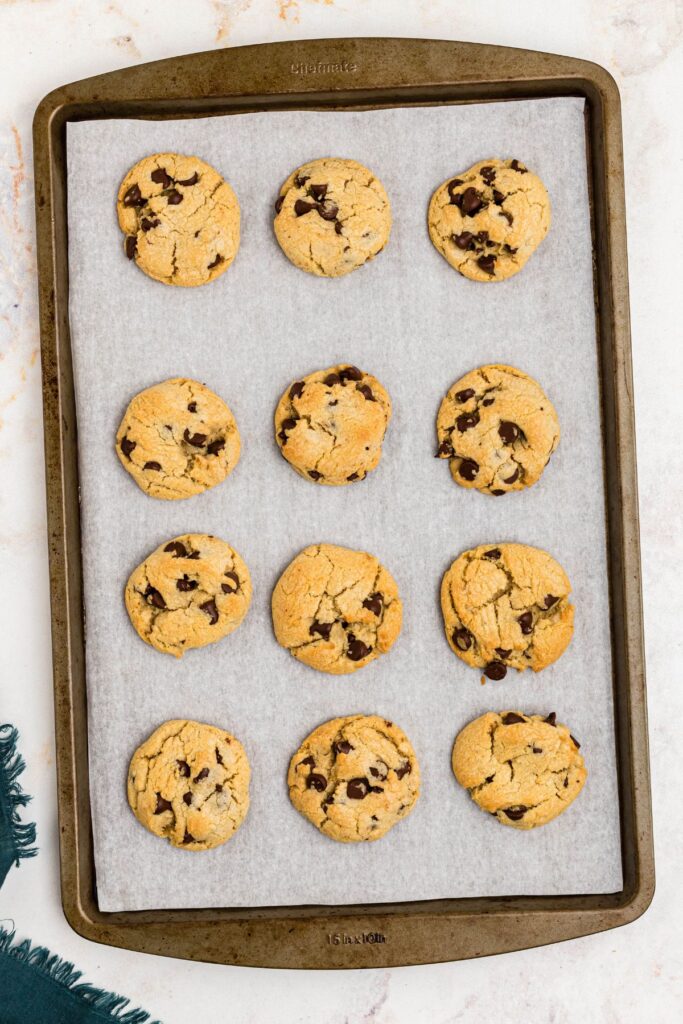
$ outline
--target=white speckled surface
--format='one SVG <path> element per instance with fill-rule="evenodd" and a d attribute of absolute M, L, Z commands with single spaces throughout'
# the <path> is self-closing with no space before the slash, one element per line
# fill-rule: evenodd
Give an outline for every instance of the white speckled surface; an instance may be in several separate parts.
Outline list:
<path fill-rule="evenodd" d="M 159 3 L 130 0 L 98 5 L 77 0 L 0 0 L 0 499 L 0 622 L 0 719 L 19 726 L 28 767 L 23 780 L 39 830 L 40 856 L 11 870 L 0 892 L 0 920 L 14 922 L 17 931 L 75 961 L 92 983 L 123 992 L 167 1024 L 193 1019 L 211 1024 L 229 1018 L 237 1024 L 447 1024 L 454 1021 L 627 1022 L 675 1020 L 682 992 L 680 902 L 676 855 L 681 839 L 681 815 L 670 810 L 670 780 L 678 778 L 678 726 L 683 708 L 680 683 L 680 611 L 675 603 L 680 559 L 681 478 L 669 468 L 679 456 L 682 425 L 676 386 L 682 375 L 680 333 L 674 302 L 674 283 L 681 276 L 681 258 L 672 236 L 677 207 L 665 201 L 681 162 L 683 148 L 676 94 L 681 74 L 682 10 L 674 0 L 563 0 L 512 5 L 502 0 L 402 0 L 202 0 Z M 274 40 L 354 34 L 421 36 L 498 43 L 573 54 L 606 65 L 618 81 L 623 103 L 648 672 L 658 889 L 648 914 L 628 928 L 555 946 L 475 962 L 357 973 L 292 973 L 248 970 L 165 960 L 92 945 L 71 932 L 62 915 L 59 898 L 40 386 L 35 286 L 30 127 L 34 107 L 49 88 L 112 68 L 212 47 Z M 657 230 L 656 213 L 665 208 L 665 231 Z"/>

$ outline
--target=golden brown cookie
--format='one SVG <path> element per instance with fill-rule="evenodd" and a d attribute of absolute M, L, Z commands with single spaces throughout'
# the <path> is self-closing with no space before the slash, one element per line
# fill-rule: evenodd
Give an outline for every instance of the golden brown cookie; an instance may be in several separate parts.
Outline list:
<path fill-rule="evenodd" d="M 571 585 L 562 567 L 544 550 L 516 543 L 484 544 L 461 554 L 444 574 L 441 589 L 441 604 L 446 634 L 451 650 L 470 666 L 482 669 L 490 680 L 504 679 L 508 666 L 523 672 L 527 667 L 536 672 L 556 661 L 565 650 L 572 637 L 574 609 L 569 600 Z"/>
<path fill-rule="evenodd" d="M 231 187 L 214 168 L 197 157 L 168 153 L 157 153 L 142 159 L 126 175 L 119 188 L 117 206 L 119 225 L 125 236 L 124 251 L 149 276 L 162 283 L 187 287 L 202 285 L 220 276 L 234 260 L 240 241 L 240 211 L 238 201 Z"/>
<path fill-rule="evenodd" d="M 378 716 L 351 715 L 329 721 L 316 728 L 304 741 L 290 763 L 288 781 L 290 799 L 294 807 L 323 833 L 338 842 L 374 841 L 382 837 L 396 824 L 410 814 L 419 796 L 420 774 L 417 758 L 409 740 L 398 726 Z"/>
<path fill-rule="evenodd" d="M 284 457 L 305 479 L 326 485 L 342 485 L 362 479 L 377 465 L 381 457 L 382 444 L 392 411 L 390 396 L 376 378 L 349 364 L 340 364 L 302 377 L 290 385 L 280 399 L 275 414 L 276 441 Z"/>
<path fill-rule="evenodd" d="M 457 781 L 470 792 L 471 797 L 481 809 L 494 815 L 503 824 L 524 830 L 546 824 L 564 812 L 581 791 L 588 775 L 579 751 L 580 745 L 565 726 L 557 722 L 555 712 L 546 716 L 525 714 L 518 711 L 505 711 L 500 713 L 488 712 L 468 724 L 456 738 L 452 755 L 452 767 Z"/>
<path fill-rule="evenodd" d="M 392 223 L 390 203 L 383 185 L 368 168 L 352 160 L 337 158 L 323 158 L 308 162 L 295 170 L 283 184 L 275 208 L 274 228 L 276 237 L 284 253 L 296 267 L 319 276 L 338 277 L 357 269 L 380 252 L 388 240 Z"/>
<path fill-rule="evenodd" d="M 548 193 L 541 180 L 516 159 L 504 160 L 493 158 L 481 161 L 466 171 L 445 181 L 434 193 L 429 206 L 428 219 L 430 237 L 434 245 L 452 267 L 471 280 L 484 282 L 505 280 L 520 271 L 548 233 L 551 217 Z"/>
<path fill-rule="evenodd" d="M 560 428 L 555 409 L 537 382 L 516 368 L 503 365 L 486 365 L 465 375 L 451 387 L 441 404 L 437 418 L 438 458 L 449 458 L 452 478 L 461 486 L 498 496 L 510 491 L 526 489 L 538 480 L 559 442 Z"/>
<path fill-rule="evenodd" d="M 228 841 L 241 826 L 249 807 L 250 766 L 242 744 L 233 736 L 216 726 L 185 720 L 172 720 L 160 725 L 134 753 L 129 766 L 127 789 L 129 805 L 140 823 L 153 834 L 167 839 L 175 847 L 195 851 L 210 849 Z"/>
<path fill-rule="evenodd" d="M 287 566 L 275 586 L 272 597 L 272 616 L 276 638 L 295 658 L 320 671 L 335 674 L 344 674 L 356 671 L 390 649 L 400 633 L 402 622 L 402 605 L 395 580 L 372 554 L 327 544 L 317 544 L 306 548 Z"/>
<path fill-rule="evenodd" d="M 234 631 L 244 619 L 251 601 L 252 587 L 249 571 L 238 553 L 222 539 L 203 534 L 182 535 L 160 545 L 131 574 L 125 589 L 125 603 L 132 624 L 142 639 L 159 651 L 180 657 L 188 650 L 216 642 Z"/>
<path fill-rule="evenodd" d="M 202 492 L 223 481 L 235 467 L 240 457 L 240 437 L 234 417 L 228 406 L 205 385 L 191 379 L 173 378 L 139 392 L 131 401 L 117 431 L 116 452 L 123 466 L 143 491 L 155 498 L 171 500 L 185 498 Z"/>

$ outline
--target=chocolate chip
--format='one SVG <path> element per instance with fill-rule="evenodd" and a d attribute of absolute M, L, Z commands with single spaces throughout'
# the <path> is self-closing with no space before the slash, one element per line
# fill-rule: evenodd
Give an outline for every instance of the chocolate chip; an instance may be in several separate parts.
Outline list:
<path fill-rule="evenodd" d="M 219 784 L 217 784 L 214 791 L 217 793 L 219 793 L 223 791 L 223 785 Z"/>
<path fill-rule="evenodd" d="M 315 759 L 309 755 L 298 764 L 303 765 L 307 765 L 312 767 L 315 766 Z"/>
<path fill-rule="evenodd" d="M 544 608 L 549 609 L 555 605 L 559 601 L 559 597 L 554 596 L 548 593 L 544 599 Z"/>
<path fill-rule="evenodd" d="M 405 762 L 405 764 L 396 770 L 396 777 L 400 780 L 407 774 L 411 774 L 412 768 L 410 762 Z"/>
<path fill-rule="evenodd" d="M 455 195 L 453 190 L 458 187 L 465 183 L 463 180 L 458 178 L 455 178 L 448 183 L 447 190 L 451 203 L 455 203 L 455 205 L 459 205 L 459 203 L 456 203 Z"/>
<path fill-rule="evenodd" d="M 452 639 L 455 646 L 461 651 L 465 652 L 472 646 L 473 640 L 472 634 L 465 627 L 460 627 L 455 629 L 452 635 Z"/>
<path fill-rule="evenodd" d="M 508 211 L 504 210 L 501 210 L 501 215 L 505 217 L 509 225 L 512 225 L 514 219 L 512 214 Z M 504 249 L 511 254 L 515 254 L 518 250 L 515 248 L 511 248 L 508 244 L 504 245 Z"/>
<path fill-rule="evenodd" d="M 352 661 L 359 661 L 371 654 L 372 648 L 360 640 L 351 633 L 348 636 L 347 657 Z"/>
<path fill-rule="evenodd" d="M 501 680 L 507 675 L 507 669 L 505 665 L 497 661 L 493 661 L 484 668 L 484 674 L 490 679 L 496 681 Z"/>
<path fill-rule="evenodd" d="M 531 751 L 535 754 L 539 754 L 543 753 L 543 749 L 533 746 Z"/>
<path fill-rule="evenodd" d="M 483 553 L 483 557 L 493 560 L 498 560 L 501 556 L 501 551 L 497 548 L 493 548 Z"/>
<path fill-rule="evenodd" d="M 455 398 L 457 402 L 461 404 L 467 401 L 475 395 L 475 391 L 471 388 L 467 388 L 460 391 L 456 393 Z"/>
<path fill-rule="evenodd" d="M 580 749 L 581 744 L 579 742 L 574 736 L 570 734 L 570 738 L 574 744 L 577 749 Z"/>
<path fill-rule="evenodd" d="M 293 418 L 286 418 L 282 423 L 281 429 L 278 436 L 284 445 L 287 440 L 287 431 L 292 430 L 295 426 L 297 421 Z"/>
<path fill-rule="evenodd" d="M 503 250 L 508 253 L 512 255 L 516 254 L 518 250 L 517 248 L 514 248 L 510 246 L 510 245 L 506 243 L 503 247 Z"/>
<path fill-rule="evenodd" d="M 476 238 L 478 242 L 482 245 L 485 243 L 489 243 L 489 236 L 488 231 L 481 230 L 477 233 Z"/>
<path fill-rule="evenodd" d="M 499 435 L 505 444 L 511 444 L 519 438 L 521 432 L 519 427 L 515 423 L 508 421 L 501 421 L 498 430 Z"/>
<path fill-rule="evenodd" d="M 297 217 L 303 216 L 312 210 L 316 209 L 316 204 L 302 199 L 297 199 L 294 205 L 294 212 Z"/>
<path fill-rule="evenodd" d="M 175 557 L 183 557 L 187 556 L 187 551 L 184 545 L 178 541 L 173 541 L 164 546 L 164 552 L 172 552 Z"/>
<path fill-rule="evenodd" d="M 239 589 L 239 577 L 234 571 L 226 571 L 224 574 L 225 577 L 231 580 L 231 584 L 223 583 L 221 585 L 222 591 L 227 594 L 234 593 Z"/>
<path fill-rule="evenodd" d="M 129 441 L 128 437 L 124 437 L 121 442 L 120 446 L 123 453 L 130 460 L 131 453 L 136 447 L 136 442 Z"/>
<path fill-rule="evenodd" d="M 510 820 L 517 821 L 522 819 L 528 809 L 525 805 L 518 805 L 507 808 L 504 808 L 503 811 Z"/>
<path fill-rule="evenodd" d="M 218 748 L 215 748 L 215 753 L 216 759 L 218 764 L 224 764 L 223 759 Z"/>
<path fill-rule="evenodd" d="M 327 221 L 335 221 L 338 213 L 338 207 L 333 204 L 326 204 L 324 205 L 318 205 L 317 209 L 321 218 Z"/>
<path fill-rule="evenodd" d="M 354 749 L 350 743 L 346 740 L 341 740 L 333 742 L 333 749 L 336 754 L 348 754 Z"/>
<path fill-rule="evenodd" d="M 185 573 L 182 579 L 178 579 L 176 583 L 176 588 L 181 592 L 190 592 L 198 588 L 198 581 L 189 579 Z"/>
<path fill-rule="evenodd" d="M 177 180 L 176 183 L 182 186 L 188 187 L 197 184 L 199 180 L 199 174 L 195 171 L 191 177 L 185 180 Z"/>
<path fill-rule="evenodd" d="M 284 196 L 279 196 L 275 203 L 275 209 L 276 215 L 280 213 L 282 206 L 284 202 Z"/>
<path fill-rule="evenodd" d="M 502 724 L 508 725 L 526 722 L 526 718 L 517 714 L 512 712 L 508 712 L 502 716 Z"/>
<path fill-rule="evenodd" d="M 510 167 L 514 170 L 522 174 L 527 173 L 527 169 L 516 159 L 512 159 Z"/>
<path fill-rule="evenodd" d="M 225 438 L 218 438 L 207 446 L 207 455 L 216 455 L 225 448 Z"/>
<path fill-rule="evenodd" d="M 189 791 L 183 795 L 183 802 L 188 806 L 190 806 L 192 802 L 192 793 Z"/>
<path fill-rule="evenodd" d="M 341 378 L 339 374 L 333 372 L 328 375 L 323 381 L 323 385 L 330 387 L 335 385 L 341 383 Z"/>
<path fill-rule="evenodd" d="M 318 792 L 324 792 L 327 786 L 327 779 L 321 774 L 311 772 L 307 778 L 306 782 L 307 788 L 315 789 Z"/>
<path fill-rule="evenodd" d="M 309 179 L 310 181 L 310 176 L 295 176 L 294 183 L 297 188 L 302 188 Z"/>
<path fill-rule="evenodd" d="M 149 585 L 144 593 L 147 603 L 159 609 L 166 609 L 166 604 L 164 599 L 159 591 Z"/>
<path fill-rule="evenodd" d="M 365 399 L 369 401 L 376 401 L 373 393 L 371 389 L 368 385 L 362 384 L 357 386 L 357 390 L 362 393 Z"/>
<path fill-rule="evenodd" d="M 183 200 L 183 195 L 175 189 L 172 189 L 167 196 L 167 201 L 169 205 L 179 205 Z"/>
<path fill-rule="evenodd" d="M 563 784 L 564 788 L 567 788 L 569 783 L 568 778 L 569 777 L 565 777 Z"/>
<path fill-rule="evenodd" d="M 556 713 L 552 712 L 544 719 L 545 723 L 549 724 L 552 726 L 556 726 Z"/>
<path fill-rule="evenodd" d="M 497 205 L 501 205 L 506 197 L 505 195 L 498 190 L 494 189 L 493 194 L 494 203 Z"/>
<path fill-rule="evenodd" d="M 474 187 L 468 187 L 462 194 L 460 205 L 461 212 L 467 216 L 473 216 L 481 209 L 485 206 L 484 200 L 479 192 Z"/>
<path fill-rule="evenodd" d="M 359 479 L 359 474 L 354 472 L 355 473 L 353 473 L 347 477 L 347 481 L 351 482 Z"/>
<path fill-rule="evenodd" d="M 211 626 L 217 623 L 219 618 L 218 610 L 214 599 L 210 599 L 199 606 L 201 610 L 205 612 L 209 617 Z"/>
<path fill-rule="evenodd" d="M 492 254 L 489 254 L 484 256 L 480 256 L 477 261 L 478 266 L 486 273 L 493 276 L 495 273 L 495 268 L 496 256 Z"/>
<path fill-rule="evenodd" d="M 187 558 L 192 560 L 196 560 L 200 558 L 200 554 L 199 550 L 194 552 L 187 554 Z"/>
<path fill-rule="evenodd" d="M 474 481 L 479 471 L 479 465 L 475 460 L 469 459 L 462 459 L 458 468 L 459 475 L 468 482 Z"/>
<path fill-rule="evenodd" d="M 207 269 L 212 269 L 219 265 L 219 264 L 223 262 L 223 257 L 219 252 L 215 257 L 213 261 L 207 265 Z"/>
<path fill-rule="evenodd" d="M 341 235 L 342 234 L 343 226 L 341 222 L 337 221 L 335 223 L 335 233 L 339 235 Z"/>
<path fill-rule="evenodd" d="M 151 180 L 157 184 L 161 184 L 163 189 L 167 189 L 171 184 L 173 179 L 169 176 L 164 168 L 157 168 L 150 173 Z"/>
<path fill-rule="evenodd" d="M 167 800 L 161 797 L 161 795 L 157 792 L 157 802 L 154 814 L 159 814 L 165 811 L 172 810 L 172 804 Z"/>
<path fill-rule="evenodd" d="M 128 189 L 123 198 L 123 205 L 126 207 L 140 207 L 145 205 L 146 201 L 142 196 L 138 185 L 134 184 Z"/>
<path fill-rule="evenodd" d="M 373 612 L 374 615 L 378 617 L 381 615 L 383 607 L 383 597 L 381 593 L 375 592 L 367 597 L 362 603 L 364 607 Z"/>
<path fill-rule="evenodd" d="M 495 399 L 491 398 L 486 398 L 482 400 L 482 405 L 486 407 L 490 406 L 494 403 Z"/>
<path fill-rule="evenodd" d="M 309 187 L 308 192 L 316 201 L 321 202 L 325 197 L 327 192 L 328 186 L 327 184 L 311 184 Z"/>
<path fill-rule="evenodd" d="M 509 649 L 496 648 L 496 652 L 501 660 L 508 659 L 513 650 Z"/>
<path fill-rule="evenodd" d="M 518 467 L 517 465 L 512 475 L 508 478 L 504 478 L 503 482 L 506 484 L 511 485 L 515 483 L 518 480 L 520 473 L 519 465 Z"/>
<path fill-rule="evenodd" d="M 325 623 L 314 620 L 309 629 L 309 634 L 314 635 L 318 634 L 325 640 L 329 639 L 333 623 Z"/>
<path fill-rule="evenodd" d="M 125 253 L 128 259 L 131 260 L 134 258 L 136 251 L 137 244 L 137 240 L 135 236 L 127 236 L 125 240 Z"/>
<path fill-rule="evenodd" d="M 517 618 L 522 634 L 529 635 L 533 632 L 533 617 L 531 611 L 527 611 Z"/>
<path fill-rule="evenodd" d="M 197 409 L 197 405 L 196 401 L 193 401 L 189 403 L 187 407 L 188 411 L 192 413 L 196 413 Z"/>
<path fill-rule="evenodd" d="M 501 496 L 505 494 L 505 491 L 501 489 L 495 489 L 490 492 L 490 493 L 495 496 Z"/>
<path fill-rule="evenodd" d="M 487 165 L 487 166 L 480 168 L 479 172 L 481 176 L 487 185 L 491 185 L 496 176 L 496 170 L 491 166 Z"/>
<path fill-rule="evenodd" d="M 358 381 L 362 380 L 363 375 L 361 370 L 356 367 L 357 366 L 350 365 L 341 370 L 339 375 L 342 383 L 344 383 L 348 380 L 354 381 Z"/>
<path fill-rule="evenodd" d="M 440 458 L 446 457 L 450 458 L 454 456 L 454 449 L 449 441 L 442 441 L 439 446 L 435 457 Z"/>
<path fill-rule="evenodd" d="M 456 426 L 459 432 L 464 432 L 476 426 L 479 422 L 479 414 L 476 410 L 471 413 L 463 413 L 458 416 L 456 420 Z"/>
<path fill-rule="evenodd" d="M 371 766 L 369 769 L 369 773 L 375 778 L 386 779 L 388 767 L 384 762 L 379 762 L 383 770 L 382 772 L 378 767 Z"/>
<path fill-rule="evenodd" d="M 208 767 L 205 767 L 196 775 L 193 781 L 196 783 L 199 782 L 208 777 L 209 773 Z"/>
<path fill-rule="evenodd" d="M 195 447 L 202 447 L 206 443 L 207 435 L 200 433 L 190 434 L 189 430 L 185 429 L 183 436 L 185 441 L 189 444 Z"/>
<path fill-rule="evenodd" d="M 184 846 L 196 840 L 194 838 L 186 828 L 182 842 Z"/>
<path fill-rule="evenodd" d="M 144 464 L 143 470 L 160 471 L 162 467 L 158 462 L 154 461 L 149 461 Z"/>
<path fill-rule="evenodd" d="M 161 223 L 158 218 L 150 219 L 146 218 L 142 218 L 140 225 L 141 229 L 146 232 L 152 229 L 157 226 Z"/>
<path fill-rule="evenodd" d="M 315 482 L 323 478 L 323 474 L 315 470 L 309 470 L 308 474 Z"/>
<path fill-rule="evenodd" d="M 190 770 L 189 766 L 187 762 L 183 760 L 176 760 L 179 767 L 180 775 L 184 777 L 190 777 Z"/>
<path fill-rule="evenodd" d="M 459 234 L 454 234 L 451 236 L 456 246 L 461 250 L 465 251 L 472 247 L 474 236 L 471 232 L 465 231 Z"/>
<path fill-rule="evenodd" d="M 299 381 L 294 383 L 291 387 L 289 391 L 289 397 L 291 401 L 301 396 L 303 392 L 305 386 L 303 382 Z"/>
<path fill-rule="evenodd" d="M 347 796 L 351 799 L 360 800 L 365 798 L 369 792 L 382 792 L 381 787 L 374 787 L 369 784 L 367 778 L 353 778 L 347 784 Z"/>

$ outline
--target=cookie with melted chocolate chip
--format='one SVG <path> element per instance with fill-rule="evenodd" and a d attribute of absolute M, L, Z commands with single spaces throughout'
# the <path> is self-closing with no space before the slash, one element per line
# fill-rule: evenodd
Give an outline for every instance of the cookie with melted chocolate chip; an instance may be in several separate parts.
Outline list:
<path fill-rule="evenodd" d="M 381 457 L 382 444 L 392 412 L 391 400 L 386 390 L 376 378 L 352 365 L 339 364 L 303 377 L 288 385 L 278 404 L 275 414 L 275 436 L 282 455 L 304 479 L 325 485 L 343 485 L 361 480 L 376 467 Z"/>
<path fill-rule="evenodd" d="M 227 731 L 216 726 L 185 720 L 171 720 L 162 724 L 138 747 L 131 759 L 128 773 L 127 792 L 129 805 L 139 822 L 154 835 L 167 839 L 172 846 L 191 851 L 202 851 L 218 846 L 230 839 L 242 825 L 249 807 L 250 766 L 243 745 Z"/>
<path fill-rule="evenodd" d="M 319 276 L 338 277 L 354 271 L 376 256 L 387 245 L 392 223 L 390 203 L 385 188 L 373 172 L 356 161 L 338 158 L 321 158 L 309 162 L 296 169 L 282 185 L 275 207 L 274 230 L 278 243 L 289 260 L 300 269 Z"/>
<path fill-rule="evenodd" d="M 325 835 L 339 842 L 375 841 L 385 835 L 391 828 L 410 814 L 419 798 L 420 774 L 418 762 L 410 741 L 398 726 L 378 716 L 351 715 L 324 722 L 307 737 L 291 760 L 288 775 L 289 796 L 293 806 Z"/>
<path fill-rule="evenodd" d="M 503 365 L 485 365 L 467 374 L 454 383 L 442 401 L 437 418 L 437 458 L 449 459 L 452 479 L 461 486 L 497 496 L 529 487 L 539 479 L 560 441 L 560 428 L 557 414 L 551 402 L 535 380 L 514 367 Z"/>
<path fill-rule="evenodd" d="M 186 534 L 160 544 L 132 573 L 125 588 L 125 605 L 133 627 L 145 642 L 161 652 L 180 657 L 187 651 L 219 641 L 237 629 L 247 613 L 252 598 L 252 585 L 248 568 L 238 553 L 227 543 L 219 538 L 203 534 Z"/>
<path fill-rule="evenodd" d="M 120 185 L 117 201 L 118 222 L 124 237 L 124 254 L 151 278 L 166 284 L 185 287 L 199 286 L 214 280 L 226 271 L 236 256 L 240 241 L 240 207 L 234 191 L 215 169 L 197 157 L 170 153 L 157 153 L 144 158 L 131 168 Z"/>
<path fill-rule="evenodd" d="M 117 432 L 116 451 L 122 465 L 143 491 L 152 497 L 167 500 L 177 500 L 198 494 L 220 483 L 232 472 L 240 459 L 241 441 L 235 418 L 227 404 L 205 385 L 191 379 L 173 378 L 139 392 L 130 402 Z"/>
<path fill-rule="evenodd" d="M 317 544 L 302 550 L 283 572 L 274 589 L 272 597 L 272 618 L 276 638 L 294 657 L 317 670 L 332 674 L 348 674 L 356 671 L 390 650 L 400 633 L 402 622 L 402 604 L 395 580 L 372 554 L 327 544 Z"/>
<path fill-rule="evenodd" d="M 579 752 L 580 745 L 566 726 L 558 722 L 554 713 L 547 715 L 530 715 L 517 711 L 505 711 L 500 713 L 488 712 L 469 723 L 456 737 L 452 754 L 452 768 L 457 781 L 468 790 L 474 802 L 483 810 L 496 817 L 500 823 L 522 830 L 528 830 L 548 823 L 566 810 L 582 790 L 587 777 L 583 758 Z"/>
<path fill-rule="evenodd" d="M 453 268 L 469 279 L 480 282 L 503 281 L 519 272 L 546 236 L 551 222 L 550 200 L 543 182 L 517 159 L 504 160 L 493 158 L 478 162 L 468 170 L 448 179 L 434 192 L 429 205 L 428 222 L 430 237 L 435 247 Z"/>
<path fill-rule="evenodd" d="M 481 669 L 487 679 L 500 680 L 506 676 L 508 668 L 539 671 L 556 661 L 570 642 L 573 631 L 574 606 L 569 602 L 571 585 L 562 567 L 546 551 L 526 545 L 512 543 L 485 544 L 462 553 L 451 565 L 444 575 L 441 587 L 441 605 L 447 641 L 454 653 L 470 666 Z"/>

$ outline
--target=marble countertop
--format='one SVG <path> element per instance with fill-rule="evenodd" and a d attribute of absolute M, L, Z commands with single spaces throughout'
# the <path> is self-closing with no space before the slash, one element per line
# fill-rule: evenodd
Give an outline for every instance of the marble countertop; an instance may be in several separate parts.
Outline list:
<path fill-rule="evenodd" d="M 668 199 L 683 155 L 679 107 L 683 14 L 677 0 L 555 0 L 528 0 L 524 5 L 495 0 L 333 0 L 128 0 L 94 3 L 83 0 L 0 0 L 0 575 L 0 622 L 0 721 L 16 724 L 28 767 L 21 781 L 34 798 L 27 815 L 38 823 L 39 856 L 11 870 L 0 893 L 0 921 L 76 963 L 92 984 L 124 993 L 166 1024 L 194 1020 L 243 1024 L 447 1024 L 451 1022 L 633 1022 L 675 1019 L 681 998 L 681 906 L 676 854 L 683 832 L 681 813 L 668 807 L 669 780 L 678 780 L 678 725 L 683 714 L 680 613 L 673 598 L 679 582 L 681 474 L 671 471 L 683 434 L 677 385 L 683 370 L 673 287 L 683 267 L 671 224 L 678 207 Z M 618 81 L 623 105 L 633 343 L 654 812 L 658 884 L 653 904 L 644 917 L 626 928 L 554 946 L 477 961 L 366 972 L 276 972 L 174 961 L 95 945 L 72 933 L 60 910 L 40 370 L 33 212 L 31 119 L 41 96 L 60 84 L 112 69 L 182 53 L 249 43 L 343 35 L 390 35 L 447 38 L 533 48 L 590 59 L 607 67 Z"/>

